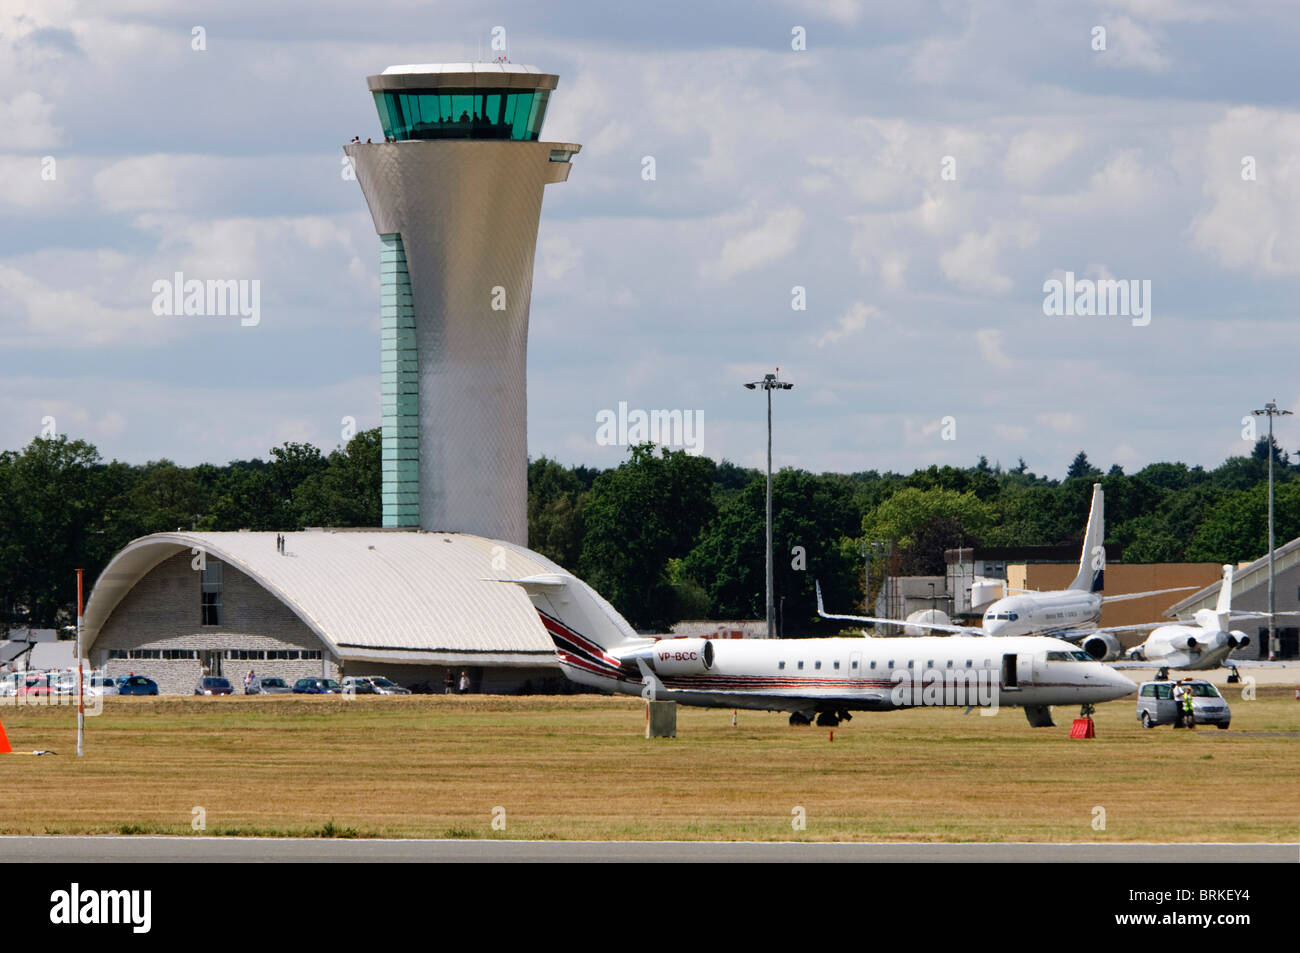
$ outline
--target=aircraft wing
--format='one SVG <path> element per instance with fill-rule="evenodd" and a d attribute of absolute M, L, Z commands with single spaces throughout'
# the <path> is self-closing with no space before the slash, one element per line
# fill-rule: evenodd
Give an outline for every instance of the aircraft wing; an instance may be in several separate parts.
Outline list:
<path fill-rule="evenodd" d="M 912 626 L 946 632 L 959 635 L 970 635 L 983 636 L 989 634 L 981 628 L 938 623 L 901 620 L 878 617 L 831 614 L 825 612 L 819 582 L 816 582 L 817 608 L 819 617 L 829 619 L 874 624 L 885 624 L 903 626 Z"/>
<path fill-rule="evenodd" d="M 1199 588 L 1195 586 L 1185 586 L 1166 589 L 1132 593 L 1119 594 L 1102 597 L 1102 602 L 1105 603 L 1123 601 L 1177 592 L 1193 590 Z"/>
<path fill-rule="evenodd" d="M 1166 620 L 1158 622 L 1151 622 L 1131 625 L 1098 627 L 1083 629 L 1071 629 L 1059 631 L 1048 631 L 1040 634 L 1070 642 L 1079 642 L 1092 636 L 1125 632 L 1150 630 L 1167 625 L 1176 624 Z"/>

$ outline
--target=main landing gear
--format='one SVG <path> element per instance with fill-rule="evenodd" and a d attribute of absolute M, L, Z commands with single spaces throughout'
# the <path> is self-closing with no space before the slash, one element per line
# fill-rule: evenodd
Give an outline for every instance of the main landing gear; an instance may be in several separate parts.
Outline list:
<path fill-rule="evenodd" d="M 1165 681 L 1169 679 L 1169 672 L 1168 667 L 1162 667 L 1157 671 L 1156 681 Z"/>
<path fill-rule="evenodd" d="M 848 721 L 852 719 L 852 715 L 848 711 L 840 709 L 831 711 L 820 711 L 815 713 L 815 722 L 817 726 L 833 728 L 839 725 L 841 721 Z M 812 724 L 814 720 L 813 713 L 796 711 L 791 713 L 789 720 L 790 726 L 806 726 Z"/>
<path fill-rule="evenodd" d="M 1241 681 L 1238 669 L 1235 665 L 1230 665 L 1230 673 L 1226 681 L 1231 684 L 1235 684 Z"/>

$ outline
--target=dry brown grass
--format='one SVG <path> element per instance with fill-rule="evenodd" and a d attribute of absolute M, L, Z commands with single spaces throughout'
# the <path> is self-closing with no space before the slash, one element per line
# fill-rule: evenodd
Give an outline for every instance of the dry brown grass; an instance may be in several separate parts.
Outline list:
<path fill-rule="evenodd" d="M 1096 741 L 1069 740 L 1069 710 L 1057 710 L 1058 728 L 1031 730 L 1018 709 L 989 718 L 947 709 L 861 715 L 835 730 L 789 727 L 781 714 L 742 712 L 734 729 L 730 710 L 679 709 L 679 738 L 646 741 L 642 703 L 633 698 L 448 696 L 343 700 L 312 697 L 109 699 L 102 716 L 87 719 L 86 758 L 75 758 L 75 714 L 69 709 L 0 708 L 15 749 L 55 748 L 58 757 L 0 757 L 0 833 L 191 833 L 192 808 L 205 808 L 207 834 L 604 839 L 1007 841 L 1288 841 L 1297 839 L 1296 779 L 1300 772 L 1300 707 L 1287 688 L 1263 687 L 1250 703 L 1229 692 L 1235 721 L 1230 731 L 1141 729 L 1131 699 L 1099 707 Z M 505 808 L 506 831 L 492 830 L 492 809 Z M 806 810 L 806 830 L 791 828 L 794 807 Z M 1097 806 L 1105 808 L 1105 831 L 1091 827 Z"/>

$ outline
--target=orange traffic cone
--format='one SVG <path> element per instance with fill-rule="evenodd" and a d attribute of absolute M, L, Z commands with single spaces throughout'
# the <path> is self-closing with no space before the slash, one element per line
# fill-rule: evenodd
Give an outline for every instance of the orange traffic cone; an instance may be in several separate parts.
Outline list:
<path fill-rule="evenodd" d="M 12 753 L 12 750 L 3 727 L 2 721 L 0 723 L 0 754 Z"/>

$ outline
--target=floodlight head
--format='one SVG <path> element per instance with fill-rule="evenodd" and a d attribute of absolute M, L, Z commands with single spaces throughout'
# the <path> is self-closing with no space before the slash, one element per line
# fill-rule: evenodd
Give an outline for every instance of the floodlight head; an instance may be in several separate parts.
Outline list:
<path fill-rule="evenodd" d="M 752 383 L 747 383 L 743 385 L 746 389 L 754 390 L 757 385 L 751 382 Z"/>

